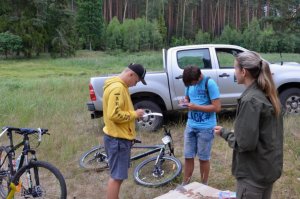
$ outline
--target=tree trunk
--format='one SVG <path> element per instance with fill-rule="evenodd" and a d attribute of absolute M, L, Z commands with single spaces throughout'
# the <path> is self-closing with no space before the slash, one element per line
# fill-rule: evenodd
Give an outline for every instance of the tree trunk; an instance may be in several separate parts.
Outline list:
<path fill-rule="evenodd" d="M 185 19 L 185 9 L 186 1 L 188 0 L 184 0 L 183 4 L 183 8 L 182 21 L 182 38 L 184 38 L 184 33 Z"/>
<path fill-rule="evenodd" d="M 230 25 L 230 18 L 231 8 L 230 10 L 231 6 L 231 0 L 229 0 L 228 4 L 229 2 L 228 9 L 228 14 L 227 25 Z"/>
<path fill-rule="evenodd" d="M 201 4 L 201 12 L 200 10 L 201 14 L 200 12 L 201 18 L 201 27 L 202 33 L 204 30 L 204 16 L 203 18 L 204 14 L 203 15 L 204 11 L 204 4 L 203 6 L 204 2 L 203 4 L 201 0 L 200 6 Z"/>
<path fill-rule="evenodd" d="M 260 19 L 262 15 L 261 14 L 261 7 L 262 3 L 261 5 L 261 0 L 258 0 L 257 13 L 257 19 Z"/>
<path fill-rule="evenodd" d="M 249 0 L 246 1 L 247 4 L 246 9 L 247 7 L 247 12 L 246 10 L 247 16 L 247 27 L 249 27 L 250 21 L 250 11 L 249 4 Z"/>
<path fill-rule="evenodd" d="M 146 5 L 145 18 L 146 23 L 147 23 L 148 13 L 148 0 L 146 0 Z"/>
<path fill-rule="evenodd" d="M 128 0 L 125 0 L 124 10 L 123 19 L 123 23 L 125 20 L 126 16 L 126 12 L 127 8 Z"/>
<path fill-rule="evenodd" d="M 178 3 L 177 6 L 177 11 L 176 20 L 176 24 L 175 28 L 176 36 L 178 36 L 178 27 L 179 19 L 179 15 L 180 11 L 179 13 L 180 7 L 180 3 Z"/>
<path fill-rule="evenodd" d="M 170 0 L 168 3 L 168 41 L 172 40 L 171 39 L 171 36 L 173 32 L 174 23 L 173 16 L 173 0 Z"/>
<path fill-rule="evenodd" d="M 109 0 L 109 21 L 113 20 L 112 19 L 112 0 Z"/>
<path fill-rule="evenodd" d="M 108 0 L 103 0 L 103 12 L 104 20 L 107 21 L 108 21 L 107 14 L 107 5 L 106 1 Z"/>

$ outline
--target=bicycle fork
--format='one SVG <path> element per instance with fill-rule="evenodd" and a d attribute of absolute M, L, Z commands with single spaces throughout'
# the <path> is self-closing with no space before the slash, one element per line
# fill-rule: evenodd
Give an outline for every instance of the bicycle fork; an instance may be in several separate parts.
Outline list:
<path fill-rule="evenodd" d="M 152 175 L 155 177 L 159 177 L 163 175 L 164 174 L 164 170 L 162 168 L 163 159 L 162 158 L 164 155 L 164 148 L 161 148 L 161 149 L 158 156 L 157 157 L 155 162 L 153 172 L 152 170 Z"/>
<path fill-rule="evenodd" d="M 16 192 L 20 192 L 21 190 L 23 192 L 24 196 L 29 195 L 33 196 L 34 197 L 41 196 L 41 192 L 39 188 L 39 183 L 40 185 L 39 179 L 39 175 L 38 168 L 32 166 L 33 170 L 32 172 L 28 167 L 24 173 L 25 174 L 24 178 L 20 179 L 18 179 L 18 183 L 17 187 Z M 24 165 L 26 166 L 30 164 L 28 159 L 28 155 L 26 154 L 27 155 L 23 155 L 23 160 L 22 159 L 20 163 L 22 163 L 21 165 L 23 165 L 23 161 L 24 161 L 25 164 Z M 36 158 L 35 154 L 33 154 L 32 161 L 36 160 Z M 35 185 L 34 183 L 33 179 L 34 181 L 35 179 Z M 22 190 L 22 187 L 26 189 L 24 189 Z"/>

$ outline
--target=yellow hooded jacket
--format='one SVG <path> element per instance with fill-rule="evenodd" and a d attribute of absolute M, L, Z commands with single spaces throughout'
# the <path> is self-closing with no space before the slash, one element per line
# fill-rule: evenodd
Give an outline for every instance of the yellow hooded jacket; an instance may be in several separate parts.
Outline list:
<path fill-rule="evenodd" d="M 129 92 L 128 87 L 119 77 L 112 77 L 114 78 L 107 79 L 103 87 L 104 91 L 103 96 L 103 116 L 105 125 L 103 129 L 104 133 L 108 135 L 113 137 L 126 139 L 130 140 L 134 139 L 136 135 L 135 128 L 135 119 L 138 117 L 134 109 L 130 96 Z"/>

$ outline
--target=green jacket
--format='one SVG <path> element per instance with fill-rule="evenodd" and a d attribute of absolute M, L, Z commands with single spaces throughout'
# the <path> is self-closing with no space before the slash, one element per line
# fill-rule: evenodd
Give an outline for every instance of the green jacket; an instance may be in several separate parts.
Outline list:
<path fill-rule="evenodd" d="M 281 176 L 283 164 L 283 119 L 282 115 L 278 118 L 273 114 L 274 112 L 273 106 L 263 92 L 258 88 L 256 83 L 254 83 L 246 89 L 238 100 L 237 110 L 233 133 L 223 128 L 220 135 L 226 140 L 231 148 L 233 149 L 232 174 L 238 179 L 248 179 L 260 185 L 266 185 L 274 182 Z"/>

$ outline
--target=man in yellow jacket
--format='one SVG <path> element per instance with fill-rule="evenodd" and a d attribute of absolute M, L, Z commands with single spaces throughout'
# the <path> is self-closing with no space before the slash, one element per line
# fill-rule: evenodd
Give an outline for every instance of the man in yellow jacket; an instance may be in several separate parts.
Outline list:
<path fill-rule="evenodd" d="M 144 111 L 143 109 L 134 110 L 134 107 L 130 97 L 129 88 L 136 85 L 140 81 L 146 85 L 145 79 L 146 69 L 140 64 L 136 64 L 132 63 L 119 75 L 106 80 L 103 89 L 104 89 L 103 98 L 103 117 L 105 125 L 103 129 L 104 133 L 104 142 L 106 153 L 107 152 L 110 171 L 110 177 L 108 182 L 107 197 L 109 199 L 117 199 L 119 194 L 120 188 L 123 181 L 128 178 L 128 169 L 130 165 L 130 154 L 132 143 L 136 135 L 135 128 L 135 120 L 143 117 Z"/>

